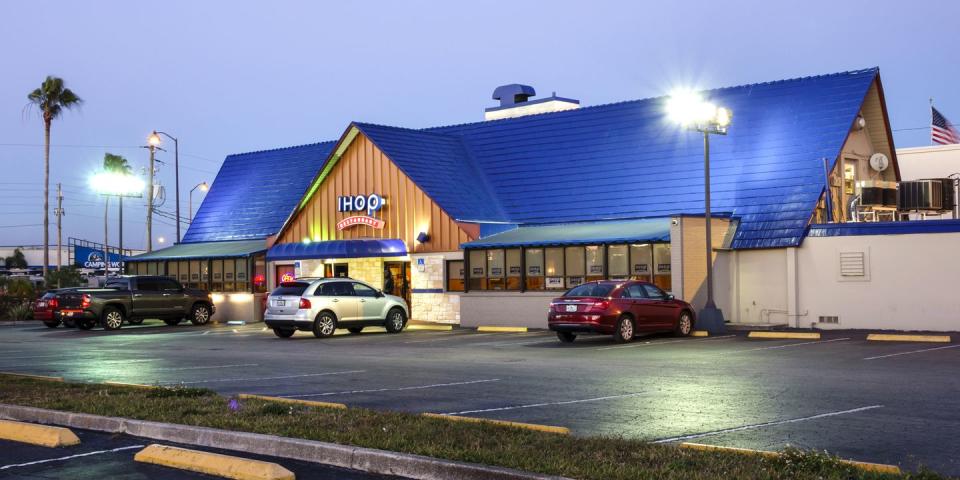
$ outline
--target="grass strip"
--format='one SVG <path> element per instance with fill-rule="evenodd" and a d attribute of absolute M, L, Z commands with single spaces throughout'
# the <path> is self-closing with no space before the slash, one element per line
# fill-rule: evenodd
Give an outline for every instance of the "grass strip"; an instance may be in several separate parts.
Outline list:
<path fill-rule="evenodd" d="M 827 454 L 788 449 L 779 457 L 746 456 L 727 452 L 686 450 L 670 445 L 656 445 L 637 440 L 600 436 L 582 437 L 519 429 L 485 423 L 456 422 L 408 413 L 380 411 L 360 408 L 334 409 L 273 402 L 260 399 L 226 398 L 208 389 L 176 387 L 149 389 L 118 385 L 46 382 L 25 377 L 0 375 L 0 403 L 282 436 L 409 453 L 445 459 L 493 465 L 587 480 L 652 479 L 821 479 L 825 480 L 876 479 L 932 480 L 946 478 L 926 470 L 898 475 L 863 471 Z"/>

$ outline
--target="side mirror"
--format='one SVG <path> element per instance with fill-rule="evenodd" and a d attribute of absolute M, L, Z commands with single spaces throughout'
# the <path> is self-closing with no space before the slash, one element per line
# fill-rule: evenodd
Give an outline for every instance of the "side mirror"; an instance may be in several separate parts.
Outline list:
<path fill-rule="evenodd" d="M 671 301 L 675 299 L 675 296 L 672 294 L 667 294 L 666 296 L 666 300 Z"/>
<path fill-rule="evenodd" d="M 385 297 L 385 293 L 381 290 L 377 290 L 376 295 L 377 298 L 381 298 Z"/>

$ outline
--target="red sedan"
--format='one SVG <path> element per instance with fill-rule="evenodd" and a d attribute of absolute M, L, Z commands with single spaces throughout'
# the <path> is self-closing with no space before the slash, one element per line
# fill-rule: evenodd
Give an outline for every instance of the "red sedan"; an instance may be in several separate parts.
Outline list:
<path fill-rule="evenodd" d="M 562 297 L 554 299 L 549 307 L 548 320 L 549 329 L 556 332 L 560 340 L 567 343 L 574 341 L 578 333 L 584 332 L 606 334 L 612 334 L 616 342 L 630 342 L 636 335 L 660 332 L 671 332 L 679 336 L 688 336 L 694 328 L 695 320 L 693 308 L 686 302 L 676 299 L 651 283 L 636 281 L 595 281 L 576 286 L 565 293 Z"/>

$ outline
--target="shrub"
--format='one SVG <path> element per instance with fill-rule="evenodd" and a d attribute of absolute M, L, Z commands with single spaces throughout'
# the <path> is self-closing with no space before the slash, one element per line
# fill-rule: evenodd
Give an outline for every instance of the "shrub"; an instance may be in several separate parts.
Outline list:
<path fill-rule="evenodd" d="M 78 268 L 74 266 L 69 266 L 48 271 L 45 280 L 45 285 L 47 289 L 76 287 L 85 285 Z"/>
<path fill-rule="evenodd" d="M 9 279 L 5 287 L 5 291 L 7 296 L 23 300 L 30 300 L 35 298 L 35 289 L 33 285 L 30 281 L 19 278 Z"/>
<path fill-rule="evenodd" d="M 6 315 L 8 319 L 15 320 L 27 320 L 32 318 L 33 314 L 32 308 L 31 308 L 29 303 L 18 303 L 8 308 Z"/>

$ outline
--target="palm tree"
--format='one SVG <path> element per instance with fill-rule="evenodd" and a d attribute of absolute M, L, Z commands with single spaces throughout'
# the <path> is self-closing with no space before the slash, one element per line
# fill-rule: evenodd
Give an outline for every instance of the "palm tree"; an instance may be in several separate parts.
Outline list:
<path fill-rule="evenodd" d="M 64 86 L 64 80 L 48 75 L 41 86 L 28 94 L 29 106 L 35 107 L 40 111 L 44 124 L 44 148 L 44 208 L 43 233 L 44 243 L 43 266 L 43 275 L 46 279 L 49 261 L 49 172 L 50 134 L 52 121 L 60 116 L 63 110 L 77 107 L 83 102 L 74 92 Z"/>

